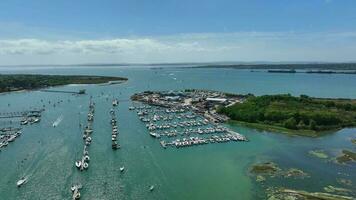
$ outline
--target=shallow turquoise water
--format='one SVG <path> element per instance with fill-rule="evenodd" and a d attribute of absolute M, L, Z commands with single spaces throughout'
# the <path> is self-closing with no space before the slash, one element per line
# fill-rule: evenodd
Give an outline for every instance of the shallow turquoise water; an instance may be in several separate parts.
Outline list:
<path fill-rule="evenodd" d="M 311 178 L 303 180 L 273 180 L 270 184 L 290 186 L 294 188 L 312 191 L 319 191 L 326 185 L 337 185 L 336 178 L 346 178 L 356 182 L 355 165 L 343 166 L 307 156 L 309 150 L 326 148 L 330 154 L 335 155 L 345 148 L 356 150 L 349 138 L 356 138 L 356 129 L 345 129 L 320 138 L 289 137 L 279 134 L 259 131 L 243 127 L 225 125 L 247 136 L 252 141 L 248 143 L 235 143 L 217 144 L 181 149 L 162 149 L 158 142 L 150 137 L 146 129 L 135 113 L 127 110 L 131 103 L 128 98 L 134 93 L 149 90 L 169 90 L 191 88 L 220 90 L 225 92 L 264 94 L 289 93 L 294 95 L 305 94 L 317 97 L 333 97 L 356 98 L 356 79 L 354 75 L 332 74 L 273 74 L 230 69 L 189 69 L 167 68 L 156 70 L 139 67 L 131 68 L 99 67 L 63 68 L 0 68 L 0 73 L 80 74 L 95 75 L 114 75 L 128 77 L 130 81 L 117 85 L 108 85 L 64 86 L 59 88 L 65 90 L 87 89 L 89 95 L 77 96 L 36 91 L 0 95 L 0 108 L 1 112 L 26 110 L 30 108 L 39 108 L 46 104 L 41 123 L 24 127 L 22 136 L 0 152 L 0 199 L 69 199 L 71 195 L 69 188 L 74 183 L 80 182 L 84 187 L 82 191 L 82 199 L 257 199 L 261 189 L 248 174 L 249 165 L 257 161 L 272 160 L 284 167 L 295 167 L 303 169 L 310 174 Z M 91 159 L 89 171 L 79 172 L 74 165 L 74 161 L 79 158 L 83 147 L 79 123 L 85 123 L 90 94 L 96 104 L 93 139 L 89 152 Z M 118 108 L 119 142 L 123 148 L 116 151 L 111 150 L 111 131 L 109 111 L 113 95 L 121 100 Z M 15 184 L 22 174 L 30 175 L 29 182 L 19 190 Z M 56 128 L 52 128 L 52 123 L 62 115 L 63 119 Z M 148 187 L 153 184 L 157 186 L 154 192 L 149 192 Z M 126 171 L 123 175 L 118 170 L 124 164 Z M 5 126 L 9 123 L 1 119 L 0 126 Z M 53 107 L 53 102 L 64 101 Z"/>

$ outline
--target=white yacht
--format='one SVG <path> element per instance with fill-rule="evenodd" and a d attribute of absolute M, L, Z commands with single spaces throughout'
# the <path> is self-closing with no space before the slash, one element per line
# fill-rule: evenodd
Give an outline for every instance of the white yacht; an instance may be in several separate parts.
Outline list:
<path fill-rule="evenodd" d="M 81 196 L 79 190 L 83 187 L 80 185 L 73 185 L 71 188 L 72 194 L 73 192 L 72 198 L 73 200 L 77 200 L 81 198 L 79 197 Z"/>
<path fill-rule="evenodd" d="M 75 166 L 78 168 L 80 168 L 82 164 L 83 163 L 79 160 L 75 162 Z"/>
<path fill-rule="evenodd" d="M 113 106 L 117 106 L 119 103 L 117 99 L 116 99 L 114 100 L 113 100 L 112 104 Z"/>
<path fill-rule="evenodd" d="M 154 189 L 154 185 L 151 185 L 149 189 L 151 191 L 155 190 Z"/>
<path fill-rule="evenodd" d="M 12 142 L 16 139 L 16 135 L 11 135 L 9 139 L 6 141 L 11 142 Z"/>
<path fill-rule="evenodd" d="M 160 134 L 152 132 L 149 132 L 149 133 L 152 137 L 159 138 L 160 138 Z"/>
<path fill-rule="evenodd" d="M 84 162 L 83 164 L 83 168 L 86 169 L 88 169 L 89 165 L 87 162 Z"/>

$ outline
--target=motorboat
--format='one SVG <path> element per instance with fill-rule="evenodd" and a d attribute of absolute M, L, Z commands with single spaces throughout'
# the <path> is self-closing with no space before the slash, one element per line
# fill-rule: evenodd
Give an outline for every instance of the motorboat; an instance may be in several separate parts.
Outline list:
<path fill-rule="evenodd" d="M 120 172 L 124 172 L 125 169 L 123 165 L 121 168 L 120 166 Z"/>
<path fill-rule="evenodd" d="M 113 106 L 117 106 L 119 103 L 117 99 L 116 99 L 114 100 L 113 100 L 112 104 Z"/>
<path fill-rule="evenodd" d="M 82 164 L 82 162 L 80 160 L 75 162 L 75 166 L 78 168 L 80 168 Z"/>
<path fill-rule="evenodd" d="M 11 142 L 12 142 L 16 139 L 16 135 L 11 135 L 9 139 L 6 141 Z"/>
<path fill-rule="evenodd" d="M 153 137 L 158 138 L 160 138 L 160 134 L 152 132 L 148 133 Z"/>
<path fill-rule="evenodd" d="M 118 142 L 114 141 L 112 144 L 112 149 L 114 149 L 115 150 L 120 148 L 120 145 L 116 143 Z"/>
<path fill-rule="evenodd" d="M 40 118 L 33 118 L 35 119 L 31 122 L 34 123 L 38 123 L 40 120 Z"/>
<path fill-rule="evenodd" d="M 88 169 L 89 165 L 87 162 L 84 162 L 83 167 L 84 169 Z"/>
<path fill-rule="evenodd" d="M 27 182 L 27 177 L 22 177 L 21 179 L 17 181 L 16 185 L 18 186 L 16 187 L 21 187 L 23 185 Z"/>
<path fill-rule="evenodd" d="M 153 186 L 155 185 L 151 185 L 149 188 L 150 191 L 153 191 L 155 187 Z"/>
<path fill-rule="evenodd" d="M 84 156 L 84 161 L 89 162 L 90 161 L 90 157 L 87 155 Z"/>
<path fill-rule="evenodd" d="M 83 187 L 80 185 L 73 185 L 71 188 L 72 194 L 73 192 L 72 198 L 73 200 L 77 200 L 81 198 L 79 197 L 81 196 L 79 190 Z"/>

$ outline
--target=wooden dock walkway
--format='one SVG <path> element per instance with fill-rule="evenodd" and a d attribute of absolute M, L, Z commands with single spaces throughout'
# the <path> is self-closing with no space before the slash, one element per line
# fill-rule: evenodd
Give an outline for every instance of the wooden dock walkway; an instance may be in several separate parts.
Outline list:
<path fill-rule="evenodd" d="M 85 90 L 73 91 L 56 90 L 53 90 L 43 89 L 39 91 L 45 92 L 60 93 L 77 94 L 85 94 Z"/>
<path fill-rule="evenodd" d="M 40 115 L 40 113 L 44 110 L 42 109 L 40 110 L 33 110 L 23 111 L 7 112 L 0 112 L 0 119 L 3 118 L 16 118 L 32 116 Z"/>

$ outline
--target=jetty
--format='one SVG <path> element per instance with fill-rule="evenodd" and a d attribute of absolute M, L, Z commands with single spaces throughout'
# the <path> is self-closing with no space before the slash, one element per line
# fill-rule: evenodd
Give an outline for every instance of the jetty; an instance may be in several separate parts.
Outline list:
<path fill-rule="evenodd" d="M 42 112 L 45 110 L 43 109 L 35 109 L 33 110 L 21 111 L 5 112 L 0 112 L 0 118 L 13 118 L 30 117 L 40 117 Z"/>
<path fill-rule="evenodd" d="M 0 134 L 0 135 L 7 134 L 7 132 L 14 132 L 19 131 L 23 128 L 19 127 L 3 127 L 5 128 L 0 128 L 0 132 L 3 132 L 1 133 Z"/>
<path fill-rule="evenodd" d="M 236 141 L 234 142 L 243 141 L 247 141 L 247 140 L 244 136 L 240 135 L 225 134 L 223 135 L 213 135 L 209 137 L 204 138 L 202 137 L 194 137 L 179 139 L 171 141 L 163 141 L 165 140 L 160 141 L 160 143 L 163 148 L 167 148 L 168 146 L 173 147 L 179 148 L 184 147 L 189 147 L 193 146 L 209 144 L 216 143 L 224 143 L 231 142 Z"/>
<path fill-rule="evenodd" d="M 86 90 L 84 89 L 77 91 L 69 91 L 59 90 L 55 90 L 43 89 L 39 91 L 46 92 L 57 93 L 61 93 L 76 94 L 86 94 Z"/>

